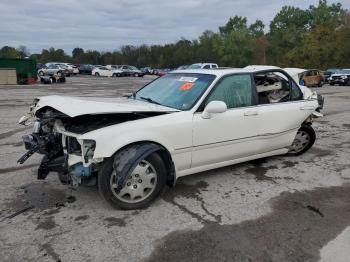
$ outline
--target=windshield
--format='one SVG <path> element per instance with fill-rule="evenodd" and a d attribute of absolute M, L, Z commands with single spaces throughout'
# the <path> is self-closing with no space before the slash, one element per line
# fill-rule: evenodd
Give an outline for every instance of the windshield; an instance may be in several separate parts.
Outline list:
<path fill-rule="evenodd" d="M 187 69 L 201 69 L 201 65 L 199 64 L 193 64 L 189 66 L 188 65 Z"/>
<path fill-rule="evenodd" d="M 168 107 L 175 108 L 181 110 L 190 110 L 203 93 L 210 85 L 215 78 L 215 75 L 204 74 L 178 73 L 171 73 L 157 79 L 138 91 L 135 95 L 135 99 L 143 101 L 147 101 L 153 103 L 163 105 Z"/>

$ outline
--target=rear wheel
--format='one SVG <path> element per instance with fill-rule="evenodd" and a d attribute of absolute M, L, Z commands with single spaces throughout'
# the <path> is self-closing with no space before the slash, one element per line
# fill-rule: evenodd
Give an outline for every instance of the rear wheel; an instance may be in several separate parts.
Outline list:
<path fill-rule="evenodd" d="M 137 209 L 147 207 L 159 195 L 165 184 L 166 180 L 166 167 L 160 155 L 156 152 L 150 154 L 142 159 L 136 159 L 138 147 L 137 145 L 133 145 L 119 152 L 113 157 L 107 160 L 103 166 L 99 174 L 98 182 L 100 194 L 111 204 L 116 207 L 122 209 Z M 129 173 L 123 186 L 118 184 L 119 179 L 126 174 Z M 133 167 L 131 170 L 129 169 L 130 163 Z"/>
<path fill-rule="evenodd" d="M 96 77 L 100 76 L 100 74 L 96 72 L 95 75 Z"/>
<path fill-rule="evenodd" d="M 298 155 L 302 154 L 311 148 L 315 141 L 316 137 L 316 135 L 314 129 L 309 125 L 302 125 L 300 129 L 299 129 L 293 142 L 288 153 L 294 155 Z"/>

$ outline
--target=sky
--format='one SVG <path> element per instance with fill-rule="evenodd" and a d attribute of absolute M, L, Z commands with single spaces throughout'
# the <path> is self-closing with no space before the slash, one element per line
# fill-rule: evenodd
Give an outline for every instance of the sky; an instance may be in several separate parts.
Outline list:
<path fill-rule="evenodd" d="M 312 5 L 317 5 L 318 0 L 270 0 L 266 1 L 256 0 L 111 0 L 0 0 L 0 47 L 7 45 L 15 47 L 25 45 L 31 53 L 40 52 L 44 48 L 62 48 L 69 54 L 74 47 L 104 51 L 112 51 L 118 49 L 123 45 L 160 44 L 171 43 L 184 38 L 191 40 L 198 38 L 202 32 L 208 29 L 215 31 L 227 22 L 230 17 L 237 15 L 247 17 L 249 24 L 260 18 L 267 27 L 277 12 L 285 5 L 291 5 L 305 9 Z M 344 8 L 350 9 L 350 0 L 342 0 L 338 1 L 328 1 L 329 3 L 338 2 L 342 3 Z"/>

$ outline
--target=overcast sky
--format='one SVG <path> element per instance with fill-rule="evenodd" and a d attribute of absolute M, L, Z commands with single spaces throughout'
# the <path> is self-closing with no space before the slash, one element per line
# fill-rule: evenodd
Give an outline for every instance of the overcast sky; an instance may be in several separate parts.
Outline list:
<path fill-rule="evenodd" d="M 0 47 L 6 45 L 17 47 L 21 45 L 26 45 L 31 53 L 38 52 L 42 49 L 51 47 L 62 48 L 69 54 L 74 47 L 81 47 L 85 49 L 94 49 L 102 51 L 112 51 L 126 44 L 138 45 L 143 44 L 161 44 L 174 42 L 183 37 L 191 40 L 196 38 L 206 29 L 217 31 L 219 26 L 224 25 L 231 16 L 238 15 L 247 17 L 249 22 L 253 22 L 257 19 L 263 20 L 267 27 L 270 21 L 283 5 L 291 5 L 306 8 L 311 4 L 317 5 L 318 0 L 307 1 L 303 0 L 270 0 L 266 1 L 254 0 L 110 0 L 0 0 Z M 350 9 L 350 0 L 328 1 L 331 2 L 341 2 L 345 8 Z"/>

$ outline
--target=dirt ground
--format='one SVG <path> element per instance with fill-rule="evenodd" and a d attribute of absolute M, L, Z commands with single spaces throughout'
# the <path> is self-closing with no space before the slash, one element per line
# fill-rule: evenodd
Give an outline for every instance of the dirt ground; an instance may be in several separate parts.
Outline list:
<path fill-rule="evenodd" d="M 65 186 L 60 184 L 56 175 L 52 174 L 44 181 L 36 181 L 36 171 L 40 159 L 38 155 L 32 157 L 23 166 L 16 164 L 17 160 L 25 151 L 21 142 L 21 135 L 31 132 L 30 127 L 18 126 L 17 121 L 27 111 L 34 97 L 52 94 L 82 96 L 116 96 L 138 88 L 153 79 L 150 75 L 143 78 L 97 78 L 88 76 L 68 78 L 66 84 L 26 86 L 0 86 L 0 261 L 202 261 L 350 261 L 350 87 L 325 87 L 314 89 L 325 97 L 324 117 L 313 123 L 318 137 L 313 148 L 300 157 L 278 156 L 227 167 L 180 178 L 175 188 L 167 188 L 161 197 L 147 209 L 134 211 L 116 211 L 101 199 L 95 187 L 81 187 L 72 192 Z"/>

